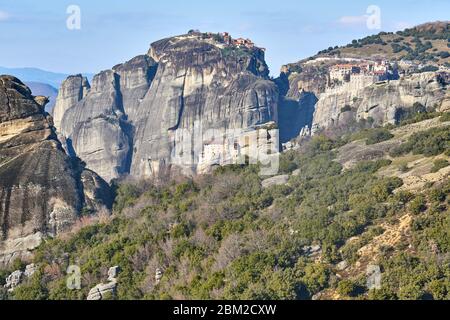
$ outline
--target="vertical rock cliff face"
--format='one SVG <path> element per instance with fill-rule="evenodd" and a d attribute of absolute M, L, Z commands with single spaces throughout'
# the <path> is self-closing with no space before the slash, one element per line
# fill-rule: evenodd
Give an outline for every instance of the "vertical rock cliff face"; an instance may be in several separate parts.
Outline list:
<path fill-rule="evenodd" d="M 224 136 L 232 136 L 241 129 L 245 129 L 277 120 L 277 109 L 278 93 L 274 84 L 267 80 L 268 71 L 262 50 L 256 49 L 243 52 L 236 50 L 227 51 L 217 46 L 197 39 L 172 38 L 153 43 L 149 53 L 158 63 L 158 69 L 150 89 L 143 100 L 135 117 L 129 117 L 135 127 L 134 145 L 135 149 L 131 169 L 132 175 L 154 175 L 163 168 L 175 164 L 190 172 L 197 172 L 200 153 L 205 152 L 205 146 L 211 142 L 218 144 L 223 143 L 223 148 L 228 150 L 227 142 L 223 142 Z M 189 137 L 198 141 L 185 141 Z M 199 150 L 194 150 L 195 144 L 199 145 Z"/>
<path fill-rule="evenodd" d="M 372 119 L 376 125 L 380 125 L 396 122 L 399 110 L 411 108 L 415 103 L 419 103 L 428 108 L 428 109 L 437 108 L 437 110 L 444 108 L 445 97 L 448 95 L 448 80 L 438 73 L 432 72 L 427 73 L 413 74 L 398 80 L 378 83 L 367 86 L 349 83 L 345 85 L 331 90 L 327 90 L 319 96 L 319 100 L 317 104 L 313 122 L 313 131 L 317 131 L 337 127 L 344 127 L 356 121 Z M 344 106 L 349 106 L 351 110 L 345 110 Z"/>
<path fill-rule="evenodd" d="M 411 108 L 418 103 L 429 109 L 444 111 L 449 109 L 449 94 L 448 90 L 449 74 L 445 72 L 436 72 L 418 73 L 405 76 L 397 80 L 378 82 L 368 77 L 356 77 L 349 82 L 330 88 L 328 84 L 328 76 L 329 68 L 334 64 L 314 65 L 306 61 L 297 64 L 285 66 L 281 76 L 275 81 L 283 94 L 280 105 L 279 115 L 280 119 L 280 132 L 282 142 L 286 142 L 303 134 L 316 134 L 322 131 L 327 131 L 331 133 L 338 133 L 349 129 L 360 121 L 368 120 L 375 125 L 382 125 L 396 122 L 400 111 Z"/>
<path fill-rule="evenodd" d="M 153 44 L 147 55 L 139 56 L 124 64 L 96 76 L 88 94 L 65 112 L 58 130 L 68 139 L 68 145 L 93 170 L 108 181 L 128 172 L 135 177 L 153 176 L 174 166 L 181 168 L 185 173 L 196 173 L 208 166 L 203 163 L 199 169 L 201 158 L 205 159 L 205 147 L 212 144 L 223 146 L 215 149 L 219 156 L 211 156 L 211 165 L 224 164 L 229 158 L 225 150 L 235 146 L 229 136 L 239 135 L 241 130 L 246 130 L 277 120 L 278 88 L 268 78 L 268 68 L 264 61 L 264 52 L 257 48 L 231 48 L 205 39 L 200 36 L 180 36 L 159 41 Z M 57 102 L 57 108 L 65 102 L 67 98 L 62 93 Z"/>
<path fill-rule="evenodd" d="M 69 229 L 76 220 L 81 209 L 86 206 L 96 209 L 103 205 L 110 206 L 111 198 L 109 194 L 109 188 L 104 181 L 95 174 L 84 170 L 78 161 L 67 156 L 56 137 L 53 126 L 52 119 L 44 110 L 46 99 L 39 97 L 33 97 L 30 90 L 16 78 L 8 76 L 0 76 L 0 265 L 9 263 L 15 258 L 26 254 L 27 250 L 35 248 L 44 236 L 54 236 Z M 81 176 L 88 177 L 96 183 L 91 183 L 87 177 L 82 181 Z"/>
<path fill-rule="evenodd" d="M 83 81 L 70 81 L 70 77 L 63 85 L 62 92 L 58 98 L 55 110 L 65 110 L 61 122 L 57 127 L 59 134 L 65 137 L 68 150 L 85 161 L 91 169 L 108 181 L 118 177 L 129 171 L 132 147 L 132 129 L 127 120 L 126 110 L 132 115 L 147 91 L 154 73 L 154 61 L 148 56 L 139 56 L 124 64 L 116 66 L 111 70 L 102 72 L 94 77 L 92 86 L 81 99 L 71 99 L 71 95 L 65 97 L 64 92 L 70 93 L 84 91 Z M 74 84 L 79 87 L 72 88 Z"/>
<path fill-rule="evenodd" d="M 90 87 L 87 79 L 81 75 L 75 75 L 67 78 L 63 83 L 58 93 L 57 99 L 58 105 L 54 108 L 53 113 L 54 125 L 56 128 L 60 128 L 62 119 L 65 112 L 77 104 L 81 100 L 85 97 Z"/>
<path fill-rule="evenodd" d="M 328 81 L 326 69 L 314 66 L 309 66 L 301 65 L 303 67 L 291 70 L 287 65 L 276 82 L 282 93 L 279 109 L 279 116 L 280 138 L 282 143 L 287 142 L 306 132 L 310 132 L 318 98 L 322 92 L 324 92 Z"/>

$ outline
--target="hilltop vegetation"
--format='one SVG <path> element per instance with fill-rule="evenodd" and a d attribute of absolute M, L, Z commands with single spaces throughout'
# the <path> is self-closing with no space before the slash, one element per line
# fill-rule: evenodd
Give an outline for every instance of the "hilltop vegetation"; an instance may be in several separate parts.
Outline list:
<path fill-rule="evenodd" d="M 108 266 L 120 265 L 117 299 L 309 299 L 314 298 L 372 299 L 450 299 L 450 214 L 450 184 L 448 177 L 418 192 L 405 190 L 404 181 L 398 176 L 381 175 L 380 171 L 390 169 L 398 156 L 414 153 L 426 160 L 430 156 L 444 156 L 450 151 L 449 126 L 426 129 L 411 136 L 385 156 L 359 162 L 346 170 L 336 159 L 340 148 L 362 138 L 371 148 L 389 141 L 396 134 L 395 127 L 369 129 L 343 139 L 333 140 L 324 136 L 316 136 L 299 150 L 282 154 L 281 173 L 291 175 L 288 184 L 262 189 L 258 166 L 231 166 L 220 168 L 212 174 L 189 179 L 181 178 L 169 182 L 141 181 L 124 181 L 117 185 L 113 217 L 83 217 L 74 231 L 56 239 L 50 239 L 36 250 L 33 262 L 39 266 L 40 271 L 8 297 L 19 299 L 85 299 L 90 288 L 104 279 Z M 369 290 L 366 286 L 366 267 L 370 264 L 380 265 L 382 273 L 382 288 Z M 81 266 L 82 290 L 69 290 L 66 286 L 66 268 L 73 264 Z M 430 172 L 448 169 L 443 161 L 438 161 Z M 156 269 L 161 269 L 163 275 L 160 282 L 155 279 Z M 10 270 L 0 272 L 0 284 Z M 23 268 L 25 264 L 18 261 L 13 268 Z M 341 269 L 342 261 L 348 266 Z M 442 115 L 443 122 L 449 115 Z"/>
<path fill-rule="evenodd" d="M 439 22 L 427 24 L 395 33 L 382 32 L 376 35 L 366 37 L 362 39 L 354 40 L 349 44 L 343 47 L 331 47 L 318 53 L 318 56 L 333 56 L 358 57 L 370 57 L 379 56 L 393 61 L 404 60 L 408 60 L 423 63 L 437 63 L 442 65 L 450 62 L 450 23 L 446 22 Z"/>

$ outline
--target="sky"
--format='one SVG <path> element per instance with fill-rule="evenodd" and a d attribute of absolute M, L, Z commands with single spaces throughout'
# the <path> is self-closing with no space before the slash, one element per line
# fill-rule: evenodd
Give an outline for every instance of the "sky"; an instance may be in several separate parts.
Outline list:
<path fill-rule="evenodd" d="M 278 75 L 281 65 L 298 61 L 331 46 L 348 44 L 352 40 L 383 31 L 396 31 L 425 22 L 440 20 L 450 20 L 450 0 L 353 0 L 328 1 L 320 0 L 230 0 L 226 1 L 208 0 L 125 0 L 0 0 L 0 67 L 35 67 L 51 71 L 73 74 L 86 72 L 96 73 L 128 60 L 137 55 L 147 53 L 150 43 L 163 38 L 184 33 L 191 29 L 215 32 L 228 31 L 234 37 L 250 37 L 258 46 L 267 48 L 266 59 L 273 75 Z M 366 13 L 371 4 L 380 9 L 381 30 L 375 23 L 368 26 L 367 21 L 375 12 Z M 78 21 L 73 11 L 67 12 L 70 5 L 76 5 L 80 10 L 80 28 L 67 27 L 67 22 Z"/>

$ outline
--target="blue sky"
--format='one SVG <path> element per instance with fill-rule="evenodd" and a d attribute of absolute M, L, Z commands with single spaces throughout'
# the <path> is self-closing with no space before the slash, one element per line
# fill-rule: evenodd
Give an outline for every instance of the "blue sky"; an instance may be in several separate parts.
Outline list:
<path fill-rule="evenodd" d="M 0 0 L 0 66 L 21 67 L 30 66 L 63 73 L 96 72 L 106 69 L 147 51 L 150 43 L 165 37 L 184 33 L 191 29 L 216 32 L 227 31 L 236 37 L 241 36 L 249 37 L 260 46 L 267 48 L 266 58 L 273 74 L 277 74 L 282 64 L 298 61 L 330 46 L 346 44 L 353 39 L 376 33 L 381 30 L 368 30 L 364 16 L 369 5 L 378 5 L 381 11 L 382 31 L 394 31 L 425 22 L 439 20 L 449 20 L 450 1 L 446 0 L 356 0 L 352 1 L 254 0 L 230 0 L 221 2 L 216 0 L 193 0 L 189 1 L 173 0 L 148 1 L 142 0 Z M 67 30 L 67 7 L 73 4 L 81 8 L 81 30 Z"/>

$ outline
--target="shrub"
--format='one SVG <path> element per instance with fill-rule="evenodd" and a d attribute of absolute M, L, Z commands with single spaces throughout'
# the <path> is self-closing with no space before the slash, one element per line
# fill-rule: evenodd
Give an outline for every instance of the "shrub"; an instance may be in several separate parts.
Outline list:
<path fill-rule="evenodd" d="M 9 275 L 9 271 L 5 270 L 0 270 L 0 288 L 4 286 L 6 283 L 6 279 Z"/>
<path fill-rule="evenodd" d="M 412 200 L 410 204 L 410 208 L 411 212 L 415 214 L 419 214 L 423 212 L 427 209 L 425 196 L 421 195 L 417 195 L 414 200 Z"/>
<path fill-rule="evenodd" d="M 392 139 L 394 136 L 390 131 L 384 128 L 380 128 L 380 129 L 371 130 L 368 135 L 366 142 L 367 145 L 371 145 L 375 144 Z"/>
<path fill-rule="evenodd" d="M 440 122 L 446 122 L 450 121 L 450 112 L 447 112 L 443 114 L 440 119 Z"/>
<path fill-rule="evenodd" d="M 434 165 L 431 171 L 433 173 L 435 173 L 439 171 L 444 168 L 448 167 L 450 165 L 448 161 L 444 159 L 439 159 L 434 162 Z"/>
<path fill-rule="evenodd" d="M 314 294 L 322 290 L 326 287 L 329 278 L 330 272 L 324 265 L 319 264 L 315 265 L 308 265 L 305 270 L 305 275 L 303 278 L 304 283 L 306 284 L 312 294 Z"/>
<path fill-rule="evenodd" d="M 396 157 L 401 156 L 407 154 L 411 152 L 416 155 L 421 154 L 428 156 L 436 156 L 450 149 L 450 131 L 448 127 L 442 128 L 434 128 L 427 131 L 416 133 L 411 136 L 406 143 L 394 148 L 390 152 L 391 156 Z"/>
<path fill-rule="evenodd" d="M 410 171 L 410 169 L 407 163 L 403 163 L 399 166 L 399 170 L 401 173 L 405 173 L 409 171 Z"/>
<path fill-rule="evenodd" d="M 43 272 L 39 269 L 28 281 L 28 282 L 20 286 L 15 289 L 13 294 L 15 299 L 20 300 L 46 300 L 48 297 L 48 290 L 45 286 L 43 276 L 44 276 Z"/>
<path fill-rule="evenodd" d="M 352 297 L 357 296 L 359 292 L 359 287 L 357 284 L 350 280 L 341 280 L 343 281 L 339 282 L 337 289 L 337 291 L 341 296 L 345 296 Z"/>
<path fill-rule="evenodd" d="M 419 70 L 419 73 L 431 72 L 435 72 L 439 70 L 439 68 L 435 66 L 429 65 L 424 67 Z"/>

